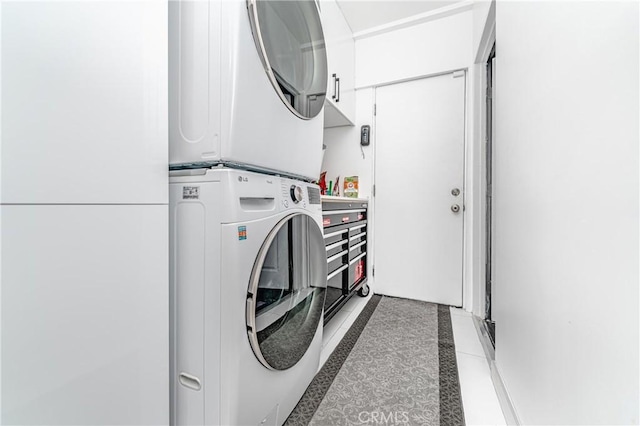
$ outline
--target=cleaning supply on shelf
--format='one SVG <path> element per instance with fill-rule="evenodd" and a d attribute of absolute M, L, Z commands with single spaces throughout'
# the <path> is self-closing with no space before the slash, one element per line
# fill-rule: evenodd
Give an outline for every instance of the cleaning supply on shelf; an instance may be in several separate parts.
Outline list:
<path fill-rule="evenodd" d="M 335 183 L 333 187 L 332 195 L 335 196 L 340 196 L 340 186 L 339 182 L 340 180 L 340 176 L 338 176 L 335 181 Z"/>
<path fill-rule="evenodd" d="M 344 177 L 344 196 L 347 197 L 358 198 L 358 176 Z"/>
<path fill-rule="evenodd" d="M 333 183 L 330 179 L 329 184 L 328 190 L 326 195 L 330 196 L 332 195 L 332 191 Z"/>
<path fill-rule="evenodd" d="M 318 185 L 319 185 L 321 193 L 321 195 L 327 195 L 326 173 L 326 172 L 327 171 L 325 171 L 321 173 Z"/>

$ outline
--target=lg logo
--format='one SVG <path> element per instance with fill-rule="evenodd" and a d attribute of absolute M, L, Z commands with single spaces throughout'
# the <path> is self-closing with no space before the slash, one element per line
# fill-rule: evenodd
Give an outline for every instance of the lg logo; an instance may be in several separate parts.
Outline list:
<path fill-rule="evenodd" d="M 247 177 L 239 176 L 238 177 L 238 181 L 241 182 L 248 182 L 248 178 Z"/>

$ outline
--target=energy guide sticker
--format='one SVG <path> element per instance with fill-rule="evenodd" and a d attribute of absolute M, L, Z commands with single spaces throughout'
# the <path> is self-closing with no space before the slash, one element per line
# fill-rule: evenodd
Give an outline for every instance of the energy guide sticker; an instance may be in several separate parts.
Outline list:
<path fill-rule="evenodd" d="M 245 240 L 247 239 L 247 235 L 246 226 L 238 226 L 238 239 L 241 240 Z"/>

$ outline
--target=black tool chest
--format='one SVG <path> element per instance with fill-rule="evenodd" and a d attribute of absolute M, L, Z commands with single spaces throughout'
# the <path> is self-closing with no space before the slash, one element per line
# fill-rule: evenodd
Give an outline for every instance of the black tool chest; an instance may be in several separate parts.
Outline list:
<path fill-rule="evenodd" d="M 348 199 L 333 197 L 322 197 L 324 239 L 327 255 L 328 270 L 324 320 L 325 324 L 331 319 L 355 292 L 364 295 L 368 294 L 367 277 L 367 222 L 368 204 L 367 200 Z"/>

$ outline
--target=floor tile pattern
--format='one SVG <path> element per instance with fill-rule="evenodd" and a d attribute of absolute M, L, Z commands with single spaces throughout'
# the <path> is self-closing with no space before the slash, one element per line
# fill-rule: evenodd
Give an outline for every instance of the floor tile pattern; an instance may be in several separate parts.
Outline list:
<path fill-rule="evenodd" d="M 440 396 L 440 425 L 465 425 L 464 414 L 462 408 L 462 403 L 455 346 L 450 313 L 448 306 L 438 305 L 438 343 L 439 363 L 440 375 L 439 373 Z"/>
<path fill-rule="evenodd" d="M 462 410 L 453 336 L 448 307 L 412 300 L 374 296 L 317 376 L 286 423 L 290 425 L 345 425 L 368 424 L 431 424 L 464 425 L 464 416 Z"/>
<path fill-rule="evenodd" d="M 294 426 L 305 426 L 309 424 L 318 407 L 326 394 L 344 362 L 346 360 L 364 328 L 381 300 L 381 296 L 373 296 L 344 337 L 332 353 L 329 358 L 307 389 L 299 402 L 285 423 L 285 425 Z"/>

